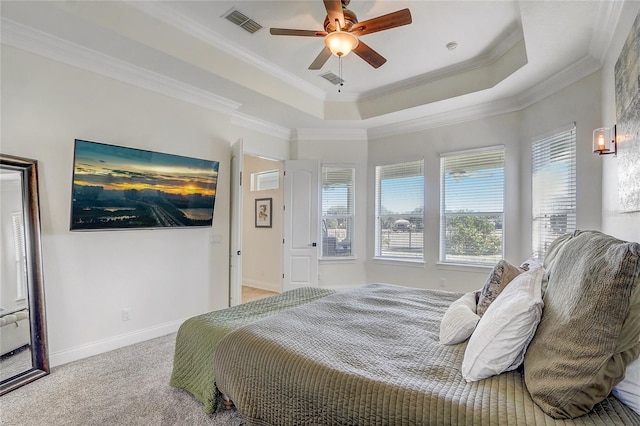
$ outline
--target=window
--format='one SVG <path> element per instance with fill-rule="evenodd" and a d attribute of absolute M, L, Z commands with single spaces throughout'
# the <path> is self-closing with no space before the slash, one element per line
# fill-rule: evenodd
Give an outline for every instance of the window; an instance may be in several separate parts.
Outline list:
<path fill-rule="evenodd" d="M 548 246 L 555 238 L 566 233 L 574 231 L 576 227 L 576 135 L 575 124 L 556 131 L 550 136 L 544 136 L 535 140 L 532 146 L 532 234 L 533 256 L 540 260 L 544 259 Z"/>
<path fill-rule="evenodd" d="M 376 216 L 375 243 L 375 255 L 379 257 L 418 260 L 422 260 L 424 252 L 423 246 L 424 212 L 424 160 L 381 166 L 376 166 L 375 211 Z"/>
<path fill-rule="evenodd" d="M 279 188 L 279 179 L 280 173 L 278 169 L 273 170 L 258 172 L 251 174 L 251 191 L 257 191 L 277 189 Z"/>
<path fill-rule="evenodd" d="M 339 257 L 352 256 L 354 216 L 354 185 L 355 169 L 351 167 L 331 166 L 322 166 L 322 189 L 321 193 L 322 201 L 322 257 Z"/>
<path fill-rule="evenodd" d="M 503 217 L 504 195 L 504 147 L 494 147 L 484 149 L 445 154 L 441 158 L 441 219 L 440 242 L 440 262 L 451 263 L 491 265 L 503 258 Z"/>

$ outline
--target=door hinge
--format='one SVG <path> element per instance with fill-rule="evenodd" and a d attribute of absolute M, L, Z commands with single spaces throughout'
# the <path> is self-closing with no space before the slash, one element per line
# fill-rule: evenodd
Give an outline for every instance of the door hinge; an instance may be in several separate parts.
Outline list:
<path fill-rule="evenodd" d="M 241 170 L 239 173 L 239 186 L 242 186 L 243 174 L 243 173 Z"/>

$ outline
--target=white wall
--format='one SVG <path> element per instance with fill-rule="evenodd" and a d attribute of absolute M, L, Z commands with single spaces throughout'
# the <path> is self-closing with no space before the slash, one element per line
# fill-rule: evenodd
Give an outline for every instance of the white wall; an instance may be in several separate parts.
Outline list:
<path fill-rule="evenodd" d="M 39 163 L 44 275 L 49 343 L 52 366 L 173 331 L 185 318 L 228 305 L 229 230 L 229 139 L 235 137 L 226 116 L 82 70 L 2 45 L 2 153 L 37 159 Z M 219 176 L 213 228 L 87 232 L 69 232 L 69 220 L 74 138 L 220 161 Z M 120 319 L 122 308 L 130 308 L 132 320 L 125 322 Z M 214 234 L 220 243 L 212 243 Z"/>
<path fill-rule="evenodd" d="M 521 147 L 519 135 L 520 119 L 516 112 L 455 125 L 440 127 L 414 133 L 371 141 L 369 148 L 369 166 L 368 193 L 374 194 L 375 166 L 424 158 L 426 183 L 425 194 L 425 254 L 424 263 L 418 263 L 372 259 L 374 252 L 374 198 L 370 196 L 368 206 L 368 233 L 371 237 L 368 242 L 367 253 L 370 260 L 367 265 L 367 279 L 371 282 L 385 282 L 422 288 L 438 288 L 457 291 L 470 291 L 482 287 L 490 268 L 461 266 L 439 265 L 439 216 L 440 154 L 450 152 L 504 144 L 506 157 L 505 172 L 505 258 L 513 262 L 520 262 L 526 258 L 520 247 L 520 208 L 517 202 L 520 190 L 519 160 Z"/>
<path fill-rule="evenodd" d="M 367 141 L 363 140 L 299 140 L 292 143 L 292 158 L 300 160 L 317 159 L 322 164 L 335 164 L 352 165 L 355 169 L 355 185 L 354 210 L 356 219 L 352 244 L 355 259 L 321 260 L 319 266 L 319 286 L 331 288 L 351 287 L 368 283 L 365 268 L 367 260 L 367 245 L 368 237 L 365 217 L 368 218 L 367 166 L 368 146 Z"/>
<path fill-rule="evenodd" d="M 258 191 L 251 191 L 251 174 L 257 172 L 277 169 L 282 177 L 283 163 L 248 155 L 245 154 L 243 172 L 243 205 L 242 268 L 243 284 L 262 289 L 278 292 L 282 291 L 282 276 L 283 196 L 282 179 L 278 189 Z M 272 228 L 255 228 L 255 200 L 260 198 L 272 198 Z"/>
<path fill-rule="evenodd" d="M 185 318 L 228 305 L 229 190 L 229 144 L 243 138 L 246 152 L 284 159 L 289 157 L 288 141 L 238 127 L 227 116 L 14 49 L 2 46 L 2 109 L 1 152 L 39 160 L 45 284 L 50 350 L 54 365 L 173 331 Z M 506 187 L 505 259 L 516 262 L 526 259 L 530 250 L 530 138 L 575 120 L 578 127 L 578 227 L 600 229 L 621 238 L 640 241 L 640 213 L 619 213 L 615 188 L 619 171 L 614 157 L 603 158 L 590 154 L 590 136 L 592 129 L 615 121 L 613 66 L 640 6 L 639 2 L 625 2 L 623 14 L 602 72 L 595 73 L 524 110 L 480 120 L 371 141 L 337 141 L 297 140 L 291 149 L 293 159 L 316 159 L 325 163 L 350 163 L 356 166 L 356 220 L 355 260 L 322 262 L 320 266 L 320 286 L 353 286 L 370 282 L 387 282 L 419 287 L 466 291 L 481 287 L 489 268 L 462 268 L 437 265 L 437 250 L 439 217 L 439 153 L 504 143 L 507 152 Z M 73 147 L 73 139 L 78 138 L 221 161 L 213 229 L 174 229 L 170 230 L 70 233 L 69 224 Z M 375 165 L 425 158 L 427 179 L 426 254 L 424 265 L 373 261 L 373 179 Z M 121 309 L 131 308 L 132 321 L 121 322 Z"/>
<path fill-rule="evenodd" d="M 548 133 L 573 122 L 576 126 L 577 174 L 577 229 L 584 230 L 602 230 L 601 202 L 602 158 L 592 153 L 592 135 L 593 129 L 600 127 L 601 96 L 600 85 L 600 72 L 597 72 L 543 99 L 522 112 L 522 142 L 523 146 L 521 160 L 522 192 L 521 190 L 522 217 L 523 225 L 530 226 L 532 218 L 531 193 L 531 144 L 534 137 Z M 525 248 L 531 248 L 531 233 L 527 227 L 527 232 L 522 233 Z"/>
<path fill-rule="evenodd" d="M 602 227 L 604 232 L 625 240 L 640 242 L 640 212 L 624 213 L 620 211 L 617 188 L 618 184 L 618 174 L 629 172 L 618 168 L 617 158 L 613 156 L 604 156 L 601 160 L 603 164 L 602 195 Z M 597 127 L 610 126 L 616 123 L 615 84 L 614 67 L 634 21 L 640 12 L 640 1 L 627 1 L 624 5 L 613 39 L 602 69 L 602 89 L 603 105 L 601 121 Z"/>
<path fill-rule="evenodd" d="M 369 144 L 369 169 L 368 192 L 374 194 L 375 166 L 424 158 L 426 179 L 425 262 L 421 264 L 371 259 L 367 264 L 367 278 L 369 282 L 380 281 L 425 288 L 439 288 L 456 291 L 468 291 L 478 289 L 484 284 L 489 268 L 442 265 L 438 263 L 439 219 L 439 157 L 441 153 L 502 144 L 506 150 L 505 177 L 505 192 L 504 258 L 510 262 L 519 264 L 531 255 L 531 140 L 534 136 L 546 133 L 574 121 L 577 129 L 578 229 L 600 229 L 600 190 L 601 164 L 598 158 L 591 154 L 590 132 L 598 125 L 600 107 L 599 73 L 595 73 L 521 111 L 487 118 L 374 141 Z M 368 234 L 374 235 L 373 197 L 369 198 Z M 372 259 L 374 251 L 374 240 L 370 237 L 367 254 Z"/>
<path fill-rule="evenodd" d="M 563 125 L 575 122 L 577 129 L 578 229 L 601 229 L 601 160 L 591 153 L 591 131 L 599 125 L 601 97 L 600 88 L 600 73 L 594 73 L 523 110 L 458 124 L 368 141 L 298 141 L 292 144 L 292 157 L 300 159 L 318 159 L 322 162 L 352 162 L 357 165 L 356 196 L 356 212 L 365 212 L 367 220 L 363 221 L 358 213 L 356 261 L 320 262 L 320 285 L 325 287 L 354 285 L 372 282 L 384 282 L 423 288 L 437 288 L 456 291 L 470 291 L 482 287 L 490 268 L 438 264 L 439 218 L 439 188 L 440 154 L 450 152 L 503 144 L 506 150 L 505 191 L 504 258 L 513 263 L 520 263 L 531 255 L 531 141 L 533 137 L 552 131 Z M 374 260 L 374 186 L 375 166 L 413 160 L 424 158 L 426 179 L 425 240 L 425 263 L 382 260 Z"/>

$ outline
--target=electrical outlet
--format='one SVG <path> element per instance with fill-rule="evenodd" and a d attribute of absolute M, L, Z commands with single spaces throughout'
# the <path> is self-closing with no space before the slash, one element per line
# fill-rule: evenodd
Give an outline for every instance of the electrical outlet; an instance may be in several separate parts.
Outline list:
<path fill-rule="evenodd" d="M 445 288 L 446 286 L 446 279 L 444 278 L 440 278 L 440 288 Z"/>
<path fill-rule="evenodd" d="M 124 308 L 121 313 L 122 317 L 122 321 L 129 321 L 131 318 L 131 308 Z"/>

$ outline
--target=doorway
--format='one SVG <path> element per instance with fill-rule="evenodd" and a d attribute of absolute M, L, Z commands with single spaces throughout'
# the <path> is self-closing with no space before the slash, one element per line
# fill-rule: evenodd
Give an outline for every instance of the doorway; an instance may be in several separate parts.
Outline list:
<path fill-rule="evenodd" d="M 283 180 L 284 162 L 245 154 L 243 158 L 242 206 L 242 280 L 241 299 L 243 303 L 277 294 L 282 292 L 282 263 L 283 211 Z"/>

